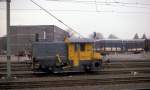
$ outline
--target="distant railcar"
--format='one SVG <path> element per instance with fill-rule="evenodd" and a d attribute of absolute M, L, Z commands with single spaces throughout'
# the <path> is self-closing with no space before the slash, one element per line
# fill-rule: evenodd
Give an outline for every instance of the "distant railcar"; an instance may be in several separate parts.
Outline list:
<path fill-rule="evenodd" d="M 150 52 L 150 39 L 145 39 L 145 46 L 144 50 L 148 52 L 149 50 Z"/>
<path fill-rule="evenodd" d="M 134 40 L 128 40 L 124 41 L 124 46 L 126 49 L 126 51 L 136 52 L 134 53 L 138 52 L 143 51 L 145 46 L 144 44 L 145 40 L 143 39 L 136 39 Z"/>
<path fill-rule="evenodd" d="M 101 69 L 102 63 L 102 56 L 98 53 L 94 51 L 94 46 L 93 46 L 94 41 L 90 39 L 81 38 L 79 39 L 75 39 L 69 38 L 71 39 L 66 39 L 65 42 L 37 42 L 33 43 L 33 65 L 34 69 L 44 71 L 48 71 L 56 73 L 57 72 L 80 72 L 93 71 L 97 71 Z"/>
<path fill-rule="evenodd" d="M 107 52 L 135 52 L 140 51 L 138 52 L 144 51 L 145 46 L 148 50 L 148 48 L 149 44 L 148 46 L 148 39 L 146 43 L 145 44 L 145 39 L 141 39 L 127 40 L 113 39 L 105 39 L 103 40 L 97 40 L 96 43 L 96 50 Z"/>

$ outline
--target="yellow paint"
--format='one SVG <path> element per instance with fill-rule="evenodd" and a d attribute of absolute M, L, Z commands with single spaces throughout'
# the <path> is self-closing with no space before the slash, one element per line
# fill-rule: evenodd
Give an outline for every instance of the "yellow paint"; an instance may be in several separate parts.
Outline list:
<path fill-rule="evenodd" d="M 80 60 L 91 60 L 92 58 L 92 50 L 93 52 L 92 44 L 88 43 L 85 43 L 85 50 L 84 51 L 80 51 Z"/>
<path fill-rule="evenodd" d="M 99 60 L 97 59 L 101 60 L 102 56 L 101 57 L 100 53 L 94 52 L 93 60 L 94 59 L 95 60 Z"/>
<path fill-rule="evenodd" d="M 68 43 L 68 56 L 69 60 L 73 60 L 73 64 L 74 66 L 78 66 L 79 65 L 79 61 L 82 60 L 101 60 L 101 56 L 100 53 L 97 53 L 93 51 L 93 44 L 91 43 L 84 43 L 85 47 L 86 48 L 82 51 L 80 48 L 82 47 L 80 47 L 80 43 L 78 44 L 79 48 L 78 46 L 76 50 L 75 49 L 75 45 L 78 45 L 74 43 Z"/>
<path fill-rule="evenodd" d="M 79 64 L 78 54 L 77 53 L 74 48 L 75 48 L 74 44 L 70 44 L 72 43 L 68 44 L 68 54 L 69 60 L 73 60 L 73 64 L 74 66 L 78 66 Z"/>

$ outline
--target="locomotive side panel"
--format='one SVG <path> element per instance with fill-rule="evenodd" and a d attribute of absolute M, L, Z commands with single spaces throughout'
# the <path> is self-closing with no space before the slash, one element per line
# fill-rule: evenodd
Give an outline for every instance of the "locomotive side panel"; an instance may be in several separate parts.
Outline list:
<path fill-rule="evenodd" d="M 67 47 L 65 43 L 61 42 L 62 43 L 58 42 L 35 42 L 33 45 L 33 57 L 36 58 L 36 62 L 37 60 L 39 64 L 43 65 L 52 66 L 56 65 L 57 61 L 58 63 L 58 57 L 56 56 L 60 55 L 59 56 L 62 61 L 62 62 L 66 62 L 67 58 Z"/>

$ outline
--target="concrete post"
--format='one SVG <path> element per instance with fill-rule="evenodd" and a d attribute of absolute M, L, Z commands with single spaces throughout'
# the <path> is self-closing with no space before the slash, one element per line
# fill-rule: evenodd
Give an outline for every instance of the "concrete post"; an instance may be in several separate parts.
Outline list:
<path fill-rule="evenodd" d="M 10 32 L 10 4 L 11 0 L 7 0 L 6 4 L 7 10 L 6 8 L 7 18 L 6 16 L 7 20 L 7 27 L 6 25 L 7 31 L 7 79 L 10 79 L 11 77 L 11 55 L 10 42 L 10 34 L 9 36 Z"/>

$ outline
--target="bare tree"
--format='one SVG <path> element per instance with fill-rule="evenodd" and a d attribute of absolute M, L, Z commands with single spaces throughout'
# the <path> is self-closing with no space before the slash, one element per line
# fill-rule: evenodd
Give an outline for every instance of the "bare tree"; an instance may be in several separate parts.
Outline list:
<path fill-rule="evenodd" d="M 96 39 L 104 39 L 104 37 L 102 33 L 97 32 L 93 32 L 93 33 L 89 35 L 89 38 Z"/>
<path fill-rule="evenodd" d="M 108 37 L 108 39 L 118 39 L 118 37 L 116 35 L 112 34 L 111 33 Z"/>
<path fill-rule="evenodd" d="M 137 33 L 136 33 L 133 38 L 134 39 L 139 39 L 139 37 Z"/>
<path fill-rule="evenodd" d="M 144 33 L 141 39 L 147 39 L 146 35 Z"/>

